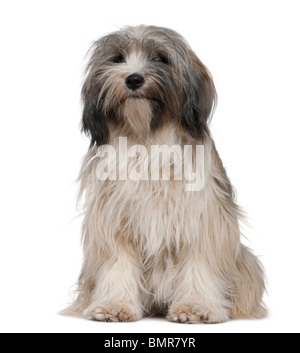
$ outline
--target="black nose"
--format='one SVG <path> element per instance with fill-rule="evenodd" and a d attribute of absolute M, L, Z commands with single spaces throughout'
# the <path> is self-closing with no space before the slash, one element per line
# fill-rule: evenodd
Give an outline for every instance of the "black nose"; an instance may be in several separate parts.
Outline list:
<path fill-rule="evenodd" d="M 126 84 L 128 88 L 132 90 L 136 90 L 141 87 L 144 83 L 145 81 L 143 77 L 141 75 L 137 74 L 135 74 L 128 76 L 126 79 Z"/>

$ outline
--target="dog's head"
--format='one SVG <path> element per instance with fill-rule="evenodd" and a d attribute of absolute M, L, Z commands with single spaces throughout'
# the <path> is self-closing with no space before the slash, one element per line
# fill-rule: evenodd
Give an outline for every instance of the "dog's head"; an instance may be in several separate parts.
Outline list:
<path fill-rule="evenodd" d="M 84 106 L 82 127 L 84 132 L 91 136 L 91 146 L 98 146 L 108 143 L 109 137 L 108 123 L 127 124 L 133 133 L 142 136 L 150 134 L 161 127 L 167 119 L 173 119 L 174 123 L 179 125 L 196 140 L 204 140 L 208 133 L 208 121 L 214 106 L 216 95 L 214 84 L 208 71 L 182 37 L 177 33 L 168 29 L 155 27 L 140 26 L 127 28 L 102 38 L 93 45 L 91 57 L 88 65 L 86 78 L 82 92 Z"/>

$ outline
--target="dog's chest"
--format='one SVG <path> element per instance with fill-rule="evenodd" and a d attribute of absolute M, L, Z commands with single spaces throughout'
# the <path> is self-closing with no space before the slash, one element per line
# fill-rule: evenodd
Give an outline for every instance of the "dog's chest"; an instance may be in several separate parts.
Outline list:
<path fill-rule="evenodd" d="M 170 181 L 144 181 L 139 183 L 126 181 L 116 183 L 114 189 L 114 195 L 110 197 L 118 197 L 120 201 L 116 206 L 117 208 L 116 213 L 121 215 L 122 223 L 126 229 L 123 233 L 133 238 L 133 241 L 138 244 L 142 249 L 149 253 L 154 253 L 163 247 L 179 246 L 186 241 L 185 236 L 192 234 L 197 234 L 204 204 L 203 192 L 185 192 L 183 181 Z M 120 195 L 124 196 L 120 200 Z"/>

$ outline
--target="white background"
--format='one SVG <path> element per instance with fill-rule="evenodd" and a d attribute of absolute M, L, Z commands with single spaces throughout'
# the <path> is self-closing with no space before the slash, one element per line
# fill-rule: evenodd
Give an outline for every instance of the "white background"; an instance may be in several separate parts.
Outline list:
<path fill-rule="evenodd" d="M 16 1 L 1 1 L 0 10 L 0 69 L 1 117 L 0 136 L 1 170 L 0 197 L 1 201 L 0 248 L 0 331 L 7 332 L 293 332 L 299 332 L 300 266 L 299 192 L 300 172 L 299 164 L 300 104 L 300 40 L 299 1 L 285 0 L 208 0 L 94 1 L 86 0 Z M 143 24 L 159 25 L 172 28 L 182 33 L 213 74 L 219 97 L 219 103 L 212 125 L 213 135 L 232 181 L 238 191 L 238 201 L 248 213 L 251 226 L 246 232 L 251 246 L 261 258 L 266 268 L 269 293 L 265 300 L 270 309 L 270 317 L 260 321 L 237 321 L 215 326 L 186 326 L 170 323 L 163 319 L 148 319 L 132 324 L 105 324 L 58 316 L 57 312 L 65 307 L 69 300 L 68 292 L 76 281 L 81 267 L 80 227 L 81 219 L 76 218 L 75 199 L 77 187 L 75 182 L 82 158 L 90 142 L 78 132 L 81 115 L 80 94 L 84 57 L 92 41 L 105 34 L 125 25 Z"/>

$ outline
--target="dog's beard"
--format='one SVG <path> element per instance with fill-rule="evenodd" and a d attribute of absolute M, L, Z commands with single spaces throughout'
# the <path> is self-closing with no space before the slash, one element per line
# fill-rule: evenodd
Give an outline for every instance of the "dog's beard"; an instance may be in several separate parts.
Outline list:
<path fill-rule="evenodd" d="M 122 106 L 122 112 L 124 119 L 124 121 L 128 123 L 131 128 L 134 132 L 136 134 L 141 137 L 145 137 L 149 135 L 150 131 L 150 127 L 152 118 L 152 112 L 151 103 L 149 100 L 140 98 L 130 98 L 125 101 Z"/>

